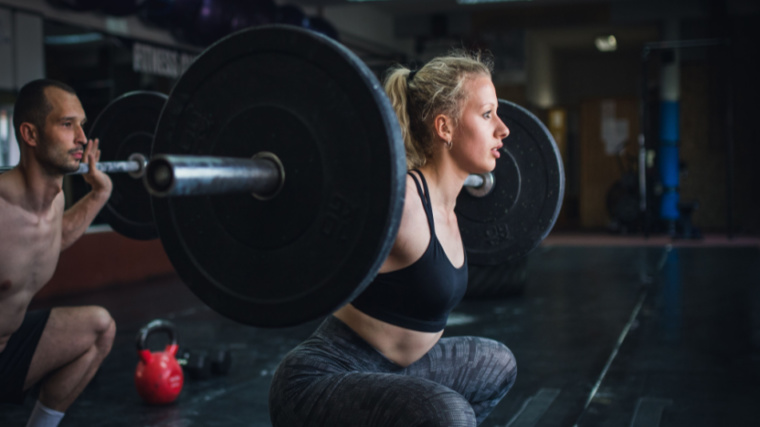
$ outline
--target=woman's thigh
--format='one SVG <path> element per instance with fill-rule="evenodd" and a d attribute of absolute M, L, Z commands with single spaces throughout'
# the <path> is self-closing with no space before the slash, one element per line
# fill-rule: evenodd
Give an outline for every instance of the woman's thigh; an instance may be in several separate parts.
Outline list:
<path fill-rule="evenodd" d="M 298 381 L 293 381 L 290 385 L 278 384 L 279 378 L 275 378 L 270 394 L 270 412 L 274 426 L 323 426 L 414 427 L 473 427 L 477 424 L 475 414 L 470 404 L 458 393 L 446 387 L 426 379 L 390 373 L 345 372 L 345 373 L 316 376 L 307 381 L 303 377 Z"/>
<path fill-rule="evenodd" d="M 443 338 L 421 359 L 405 369 L 404 374 L 429 380 L 451 389 L 460 394 L 473 406 L 479 423 L 483 420 L 506 394 L 515 382 L 517 371 L 516 362 L 512 353 L 504 344 L 493 340 L 479 337 L 464 336 L 458 337 Z"/>
<path fill-rule="evenodd" d="M 388 360 L 337 319 L 329 317 L 311 337 L 288 354 L 277 368 L 270 389 L 269 402 L 270 416 L 275 427 L 319 426 L 422 427 L 448 426 L 463 427 L 475 426 L 475 415 L 469 403 L 458 393 L 445 386 L 424 378 L 406 375 L 403 368 Z"/>

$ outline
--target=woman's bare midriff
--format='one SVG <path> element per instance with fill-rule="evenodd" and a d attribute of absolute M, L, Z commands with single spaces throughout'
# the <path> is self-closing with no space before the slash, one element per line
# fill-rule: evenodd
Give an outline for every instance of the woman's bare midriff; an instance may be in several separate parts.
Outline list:
<path fill-rule="evenodd" d="M 439 340 L 443 332 L 425 332 L 415 331 L 392 325 L 369 316 L 348 304 L 335 312 L 334 316 L 342 321 L 367 342 L 387 358 L 393 362 L 403 367 L 408 366 L 423 357 Z"/>

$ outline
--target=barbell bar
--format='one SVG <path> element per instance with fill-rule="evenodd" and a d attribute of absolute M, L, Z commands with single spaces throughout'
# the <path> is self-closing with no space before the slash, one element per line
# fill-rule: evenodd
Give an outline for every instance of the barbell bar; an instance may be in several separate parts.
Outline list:
<path fill-rule="evenodd" d="M 106 173 L 127 173 L 134 178 L 141 178 L 147 164 L 147 160 L 144 155 L 137 153 L 132 153 L 127 160 L 119 161 L 105 161 L 96 163 L 96 169 Z M 67 175 L 81 175 L 89 172 L 89 164 L 83 162 L 76 171 L 71 172 Z M 4 173 L 14 168 L 16 166 L 0 166 L 0 173 Z"/>
<path fill-rule="evenodd" d="M 135 179 L 142 178 L 147 191 L 152 195 L 158 197 L 214 195 L 241 193 L 250 193 L 254 196 L 264 200 L 274 197 L 284 183 L 284 168 L 274 153 L 259 153 L 252 159 L 206 156 L 158 155 L 149 162 L 141 153 L 134 153 L 125 161 L 105 161 L 96 163 L 96 168 L 105 173 L 127 173 Z M 466 178 L 464 185 L 473 196 L 481 197 L 487 194 L 494 185 L 493 174 L 488 173 L 483 175 L 473 174 Z M 89 164 L 81 163 L 77 171 L 69 172 L 69 176 L 89 173 Z M 9 172 L 13 167 L 1 166 L 0 173 Z"/>
<path fill-rule="evenodd" d="M 258 153 L 250 159 L 208 156 L 176 155 L 155 155 L 147 166 L 143 181 L 148 192 L 152 195 L 158 197 L 191 196 L 249 193 L 255 197 L 264 200 L 273 198 L 285 183 L 285 169 L 279 158 L 272 152 Z M 494 183 L 493 174 L 489 173 L 483 175 L 473 174 L 468 176 L 464 183 L 470 193 L 477 197 L 482 197 L 489 193 Z"/>
<path fill-rule="evenodd" d="M 276 156 L 270 153 L 259 153 L 251 159 L 207 156 L 169 155 L 156 155 L 148 165 L 144 180 L 147 191 L 152 195 L 159 197 L 174 196 L 192 196 L 249 193 L 261 199 L 268 199 L 274 196 L 283 185 L 285 176 L 283 167 Z"/>

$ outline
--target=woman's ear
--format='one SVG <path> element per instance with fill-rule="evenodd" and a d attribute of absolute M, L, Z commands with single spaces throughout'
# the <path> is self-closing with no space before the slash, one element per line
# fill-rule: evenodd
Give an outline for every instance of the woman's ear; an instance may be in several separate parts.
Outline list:
<path fill-rule="evenodd" d="M 28 122 L 23 122 L 19 127 L 19 131 L 20 135 L 17 135 L 17 140 L 26 144 L 33 147 L 37 146 L 39 139 L 39 135 L 36 126 Z"/>
<path fill-rule="evenodd" d="M 436 136 L 444 141 L 451 141 L 453 137 L 453 122 L 450 117 L 444 114 L 440 114 L 435 117 L 434 122 L 435 132 Z"/>

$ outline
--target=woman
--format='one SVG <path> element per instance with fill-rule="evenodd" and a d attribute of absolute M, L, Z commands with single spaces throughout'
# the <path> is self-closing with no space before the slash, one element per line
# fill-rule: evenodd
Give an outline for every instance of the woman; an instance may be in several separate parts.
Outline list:
<path fill-rule="evenodd" d="M 277 369 L 270 390 L 270 415 L 275 426 L 474 426 L 481 423 L 512 386 L 516 376 L 515 360 L 509 348 L 495 341 L 476 337 L 441 338 L 449 313 L 464 295 L 467 278 L 467 264 L 454 210 L 456 199 L 468 174 L 492 172 L 508 130 L 496 113 L 498 101 L 491 77 L 491 65 L 477 56 L 461 53 L 434 59 L 416 72 L 399 66 L 388 74 L 384 87 L 399 118 L 407 153 L 408 172 L 404 210 L 395 243 L 378 276 L 359 297 L 327 318 L 310 338 L 289 353 Z"/>

